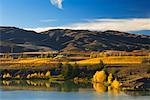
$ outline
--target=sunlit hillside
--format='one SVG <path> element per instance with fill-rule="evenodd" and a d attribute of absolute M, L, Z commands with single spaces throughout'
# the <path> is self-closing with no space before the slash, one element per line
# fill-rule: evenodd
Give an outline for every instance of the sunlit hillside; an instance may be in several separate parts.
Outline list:
<path fill-rule="evenodd" d="M 104 63 L 109 64 L 141 64 L 142 63 L 144 59 L 150 59 L 150 57 L 146 56 L 145 57 L 139 56 L 119 56 L 121 57 L 117 56 L 119 57 L 113 57 L 109 56 L 111 57 L 107 57 L 93 58 L 89 59 L 76 62 L 79 64 L 98 64 L 100 61 L 101 59 Z"/>

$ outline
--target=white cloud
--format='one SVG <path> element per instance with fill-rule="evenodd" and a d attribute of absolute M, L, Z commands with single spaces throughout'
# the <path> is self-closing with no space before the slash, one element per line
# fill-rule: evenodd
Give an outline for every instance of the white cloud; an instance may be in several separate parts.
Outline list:
<path fill-rule="evenodd" d="M 103 30 L 101 31 L 108 30 L 113 30 L 124 31 L 128 32 L 129 31 L 135 31 L 146 30 L 150 30 L 150 18 L 136 18 L 132 19 L 98 19 L 92 20 L 88 22 L 80 23 L 76 23 L 69 26 L 69 28 L 74 29 L 83 29 L 87 30 L 85 29 L 94 30 Z"/>
<path fill-rule="evenodd" d="M 60 27 L 42 27 L 40 28 L 23 28 L 26 30 L 36 31 L 37 32 L 41 32 L 53 29 L 58 29 Z M 63 26 L 62 29 L 64 29 Z"/>
<path fill-rule="evenodd" d="M 95 30 L 100 31 L 111 30 L 115 30 L 127 32 L 132 31 L 150 30 L 150 18 L 131 18 L 133 19 L 129 18 L 131 19 L 99 19 L 89 20 L 86 22 L 75 23 L 73 24 L 57 27 L 53 27 L 39 28 L 31 29 L 29 30 L 33 30 L 37 32 L 45 31 L 51 29 L 72 29 L 79 30 L 77 29 L 84 30 Z"/>
<path fill-rule="evenodd" d="M 58 7 L 60 9 L 64 8 L 62 6 L 62 2 L 64 1 L 60 0 L 50 0 L 51 4 Z"/>

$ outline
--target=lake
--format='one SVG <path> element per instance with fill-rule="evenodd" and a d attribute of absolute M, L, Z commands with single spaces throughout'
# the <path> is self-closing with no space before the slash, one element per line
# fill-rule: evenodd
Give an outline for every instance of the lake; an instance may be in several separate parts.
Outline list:
<path fill-rule="evenodd" d="M 103 84 L 96 83 L 98 84 L 84 83 L 65 82 L 51 82 L 42 80 L 34 81 L 27 80 L 25 81 L 18 81 L 20 80 L 14 81 L 6 81 L 2 80 L 4 81 L 0 81 L 0 100 L 149 100 L 150 94 L 149 92 L 138 91 L 122 92 L 117 90 L 113 90 L 109 91 Z"/>

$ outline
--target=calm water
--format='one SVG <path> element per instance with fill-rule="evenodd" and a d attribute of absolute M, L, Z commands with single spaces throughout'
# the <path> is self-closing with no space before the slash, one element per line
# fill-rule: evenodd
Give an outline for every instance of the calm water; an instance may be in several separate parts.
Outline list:
<path fill-rule="evenodd" d="M 69 82 L 59 82 L 51 83 L 47 81 L 42 81 L 42 80 L 40 81 L 0 81 L 1 85 L 0 86 L 0 100 L 150 100 L 150 93 L 148 92 L 139 92 L 141 91 L 133 92 L 126 92 L 126 93 L 119 91 L 115 90 L 107 91 L 107 87 L 106 87 L 102 84 L 85 84 Z"/>

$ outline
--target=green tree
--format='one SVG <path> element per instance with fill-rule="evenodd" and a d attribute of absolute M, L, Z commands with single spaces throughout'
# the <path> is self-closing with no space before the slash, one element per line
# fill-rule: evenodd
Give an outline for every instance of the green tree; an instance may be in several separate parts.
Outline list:
<path fill-rule="evenodd" d="M 104 65 L 104 63 L 101 59 L 100 62 L 97 68 L 98 71 L 102 71 L 101 70 L 105 71 L 106 75 L 108 75 L 108 69 L 106 65 L 105 63 Z"/>
<path fill-rule="evenodd" d="M 117 77 L 117 69 L 113 68 L 112 68 L 111 72 L 116 79 Z"/>
<path fill-rule="evenodd" d="M 60 61 L 57 65 L 58 68 L 62 69 L 63 65 Z"/>
<path fill-rule="evenodd" d="M 101 59 L 99 63 L 97 66 L 97 71 L 102 71 L 100 70 L 104 69 L 105 65 L 106 66 Z"/>
<path fill-rule="evenodd" d="M 79 65 L 75 63 L 75 65 L 73 66 L 72 75 L 73 73 L 72 77 L 78 77 L 80 73 Z"/>
<path fill-rule="evenodd" d="M 61 74 L 63 69 L 63 65 L 60 61 L 56 66 L 55 68 L 55 72 L 59 74 Z"/>
<path fill-rule="evenodd" d="M 62 71 L 62 75 L 63 75 L 65 79 L 71 79 L 73 77 L 72 70 L 73 72 L 73 68 L 71 64 L 66 64 L 65 66 L 64 64 Z"/>

